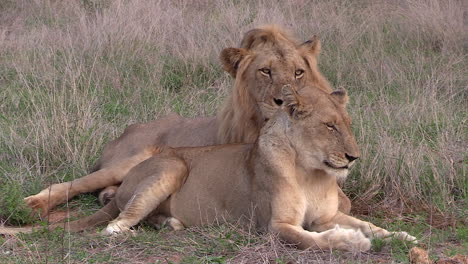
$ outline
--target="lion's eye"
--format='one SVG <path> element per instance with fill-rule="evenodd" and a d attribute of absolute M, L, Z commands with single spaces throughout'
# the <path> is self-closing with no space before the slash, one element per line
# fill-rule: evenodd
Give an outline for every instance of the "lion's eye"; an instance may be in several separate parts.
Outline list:
<path fill-rule="evenodd" d="M 337 130 L 335 125 L 332 123 L 327 123 L 325 124 L 328 130 L 332 131 Z"/>
<path fill-rule="evenodd" d="M 295 71 L 295 75 L 297 79 L 298 78 L 302 77 L 303 73 L 304 75 L 304 71 L 305 70 L 299 69 Z"/>
<path fill-rule="evenodd" d="M 259 70 L 262 74 L 270 76 L 269 75 L 271 74 L 271 70 L 267 68 L 262 68 Z"/>

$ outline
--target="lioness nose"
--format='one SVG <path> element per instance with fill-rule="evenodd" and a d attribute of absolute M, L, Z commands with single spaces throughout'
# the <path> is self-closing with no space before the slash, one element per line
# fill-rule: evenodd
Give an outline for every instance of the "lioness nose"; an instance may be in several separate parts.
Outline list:
<path fill-rule="evenodd" d="M 345 154 L 346 159 L 347 158 L 349 162 L 351 162 L 359 158 L 357 157 L 356 157 L 349 155 L 346 153 Z"/>

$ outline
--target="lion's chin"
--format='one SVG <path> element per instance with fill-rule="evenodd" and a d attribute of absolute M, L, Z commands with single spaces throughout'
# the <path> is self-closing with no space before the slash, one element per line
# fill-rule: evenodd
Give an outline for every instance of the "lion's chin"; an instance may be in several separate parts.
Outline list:
<path fill-rule="evenodd" d="M 332 176 L 334 176 L 338 179 L 337 180 L 341 182 L 345 180 L 347 177 L 349 173 L 349 169 L 345 168 L 332 168 L 328 167 L 326 170 L 326 172 Z"/>

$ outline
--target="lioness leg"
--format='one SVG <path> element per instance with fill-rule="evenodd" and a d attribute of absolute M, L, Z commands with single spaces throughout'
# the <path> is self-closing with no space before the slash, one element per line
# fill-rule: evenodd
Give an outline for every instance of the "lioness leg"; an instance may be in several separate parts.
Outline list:
<path fill-rule="evenodd" d="M 394 237 L 402 240 L 411 241 L 417 243 L 416 237 L 412 236 L 407 233 L 402 231 L 398 232 L 391 232 L 384 229 L 376 226 L 369 222 L 363 221 L 351 216 L 338 212 L 336 216 L 328 223 L 315 227 L 314 226 L 314 230 L 326 230 L 332 228 L 337 224 L 344 228 L 348 228 L 356 230 L 361 230 L 367 237 L 372 238 L 387 238 Z"/>
<path fill-rule="evenodd" d="M 144 163 L 150 163 L 151 174 L 140 182 L 138 184 L 130 199 L 123 210 L 116 219 L 109 223 L 104 232 L 108 234 L 118 233 L 126 231 L 131 227 L 137 224 L 152 212 L 173 193 L 181 187 L 188 174 L 188 168 L 183 160 L 176 158 L 164 158 L 156 157 L 152 160 L 149 160 Z M 131 187 L 132 183 L 127 185 L 125 181 L 120 188 L 115 199 L 121 199 L 120 192 L 126 192 L 125 187 Z M 131 176 L 133 172 L 137 175 L 143 173 L 137 169 L 129 174 L 128 181 L 132 181 L 136 178 Z M 177 226 L 184 226 L 175 218 L 170 220 Z"/>
<path fill-rule="evenodd" d="M 337 226 L 335 228 L 322 232 L 312 232 L 305 230 L 300 226 L 293 225 L 285 223 L 273 223 L 270 228 L 272 231 L 278 233 L 281 239 L 285 240 L 285 241 L 296 245 L 301 249 L 313 248 L 328 249 L 338 249 L 350 251 L 365 251 L 369 250 L 371 245 L 370 240 L 363 235 L 359 230 L 344 229 Z"/>
<path fill-rule="evenodd" d="M 46 189 L 35 195 L 29 196 L 24 199 L 29 206 L 34 209 L 40 209 L 43 215 L 47 214 L 51 209 L 57 205 L 65 202 L 78 194 L 82 193 L 91 192 L 102 188 L 120 183 L 129 170 L 133 167 L 157 153 L 161 151 L 159 148 L 149 147 L 128 159 L 108 168 L 104 168 L 80 178 L 74 180 L 70 182 L 66 182 L 52 185 Z"/>

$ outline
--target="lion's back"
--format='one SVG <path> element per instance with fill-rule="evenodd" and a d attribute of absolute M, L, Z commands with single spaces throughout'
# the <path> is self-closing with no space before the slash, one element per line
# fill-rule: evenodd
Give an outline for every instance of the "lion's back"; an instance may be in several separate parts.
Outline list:
<path fill-rule="evenodd" d="M 187 147 L 192 146 L 204 146 L 216 144 L 216 139 L 217 123 L 215 118 L 188 118 L 182 117 L 176 114 L 171 114 L 167 116 L 147 123 L 139 123 L 133 124 L 127 127 L 122 135 L 116 139 L 107 143 L 104 148 L 102 157 L 96 166 L 95 170 L 99 169 L 128 158 L 142 151 L 145 147 L 152 146 Z"/>

